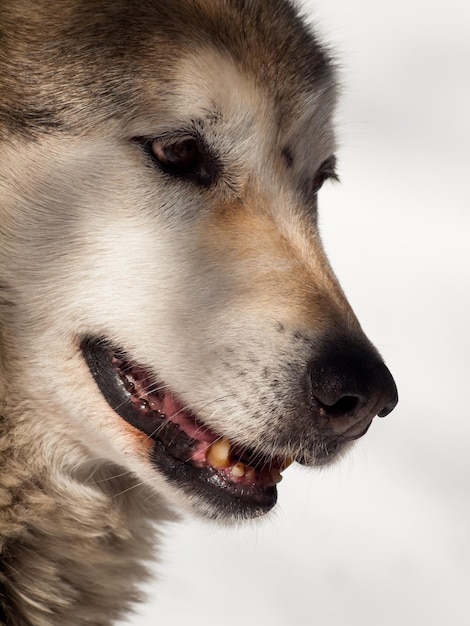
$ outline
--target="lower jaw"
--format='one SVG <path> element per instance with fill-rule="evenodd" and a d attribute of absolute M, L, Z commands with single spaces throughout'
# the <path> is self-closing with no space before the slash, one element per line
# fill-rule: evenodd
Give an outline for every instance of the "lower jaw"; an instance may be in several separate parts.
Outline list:
<path fill-rule="evenodd" d="M 205 516 L 214 519 L 247 519 L 259 517 L 270 511 L 275 505 L 277 501 L 277 486 L 271 486 L 260 489 L 248 488 L 234 484 L 227 485 L 225 481 L 221 480 L 219 473 L 211 468 L 199 468 L 187 463 L 176 460 L 166 452 L 162 443 L 156 441 L 151 456 L 151 461 L 160 472 L 164 474 L 168 483 L 183 492 L 190 500 L 192 507 L 201 510 Z"/>

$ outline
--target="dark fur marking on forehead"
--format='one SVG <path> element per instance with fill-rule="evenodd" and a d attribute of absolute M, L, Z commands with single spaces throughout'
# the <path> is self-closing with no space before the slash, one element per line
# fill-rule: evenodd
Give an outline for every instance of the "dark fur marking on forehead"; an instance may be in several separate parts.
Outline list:
<path fill-rule="evenodd" d="M 293 157 L 290 148 L 286 147 L 282 149 L 281 154 L 285 163 L 286 167 L 288 168 L 292 167 L 293 163 Z"/>
<path fill-rule="evenodd" d="M 216 45 L 228 50 L 237 61 L 261 81 L 270 84 L 273 79 L 288 77 L 297 81 L 308 87 L 316 86 L 332 79 L 332 65 L 330 57 L 319 43 L 313 33 L 301 18 L 297 10 L 291 3 L 284 0 L 271 0 L 267 2 L 254 2 L 250 0 L 233 0 L 226 3 L 231 7 L 233 19 L 220 19 L 222 14 L 215 11 L 216 20 L 207 22 L 206 27 Z"/>
<path fill-rule="evenodd" d="M 242 71 L 267 90 L 278 106 L 280 120 L 292 116 L 299 93 L 327 89 L 332 83 L 334 68 L 329 56 L 288 0 L 253 1 L 249 0 L 111 0 L 107 3 L 100 0 L 25 0 L 19 4 L 11 0 L 2 0 L 0 7 L 0 24 L 9 35 L 0 40 L 0 137 L 5 130 L 31 133 L 63 128 L 77 133 L 99 124 L 105 119 L 117 116 L 125 119 L 132 116 L 141 85 L 155 82 L 160 93 L 172 89 L 172 80 L 179 56 L 210 46 L 231 57 Z"/>

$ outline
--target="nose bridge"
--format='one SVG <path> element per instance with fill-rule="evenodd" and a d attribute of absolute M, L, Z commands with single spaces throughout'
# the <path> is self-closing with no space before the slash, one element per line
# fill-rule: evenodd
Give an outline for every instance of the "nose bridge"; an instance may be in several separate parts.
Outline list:
<path fill-rule="evenodd" d="M 318 236 L 317 247 L 313 263 L 308 263 L 307 269 L 312 282 L 316 288 L 316 292 L 311 296 L 311 300 L 315 300 L 314 306 L 320 309 L 326 320 L 335 326 L 339 325 L 345 329 L 360 331 L 360 326 L 354 312 L 324 251 L 320 238 Z"/>
<path fill-rule="evenodd" d="M 241 307 L 253 307 L 258 311 L 271 311 L 279 320 L 296 329 L 322 334 L 326 331 L 336 328 L 347 330 L 352 334 L 361 334 L 360 326 L 331 267 L 324 251 L 314 217 L 294 193 L 280 184 L 265 182 L 262 187 L 259 180 L 249 181 L 237 201 L 218 206 L 210 221 L 202 223 L 202 239 L 209 242 L 210 256 L 215 249 L 218 267 L 222 262 Z"/>
<path fill-rule="evenodd" d="M 289 279 L 298 291 L 300 298 L 299 314 L 316 323 L 322 320 L 325 325 L 347 329 L 354 334 L 362 332 L 358 321 L 331 266 L 323 247 L 315 217 L 290 194 L 281 192 L 269 202 L 273 212 L 273 221 L 277 232 L 284 245 L 279 247 L 279 255 L 284 257 L 284 267 L 290 267 Z"/>

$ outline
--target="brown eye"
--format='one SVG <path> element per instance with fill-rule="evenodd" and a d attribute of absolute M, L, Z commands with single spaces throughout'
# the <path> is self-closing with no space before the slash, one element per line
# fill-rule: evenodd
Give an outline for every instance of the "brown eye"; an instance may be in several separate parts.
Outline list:
<path fill-rule="evenodd" d="M 338 176 L 335 171 L 336 161 L 336 157 L 332 156 L 324 161 L 320 166 L 315 175 L 313 182 L 313 192 L 316 193 L 319 191 L 323 184 L 327 179 L 331 179 L 337 181 L 339 180 Z"/>
<path fill-rule="evenodd" d="M 169 167 L 178 170 L 187 170 L 194 167 L 200 158 L 199 148 L 195 139 L 187 139 L 169 144 L 165 144 L 160 141 L 156 140 L 152 143 L 152 150 L 158 162 L 165 167 Z"/>
<path fill-rule="evenodd" d="M 219 168 L 215 159 L 210 156 L 208 150 L 194 137 L 173 140 L 164 139 L 156 139 L 150 142 L 145 143 L 152 157 L 162 171 L 175 177 L 180 179 L 189 180 L 201 186 L 207 187 L 215 181 Z"/>

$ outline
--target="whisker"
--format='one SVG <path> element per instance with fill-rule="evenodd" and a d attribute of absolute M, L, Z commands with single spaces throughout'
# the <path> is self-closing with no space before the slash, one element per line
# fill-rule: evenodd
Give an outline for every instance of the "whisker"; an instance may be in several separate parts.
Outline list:
<path fill-rule="evenodd" d="M 137 483 L 136 483 L 125 489 L 112 495 L 112 499 L 114 499 L 139 487 L 143 486 L 145 484 L 141 481 Z"/>

